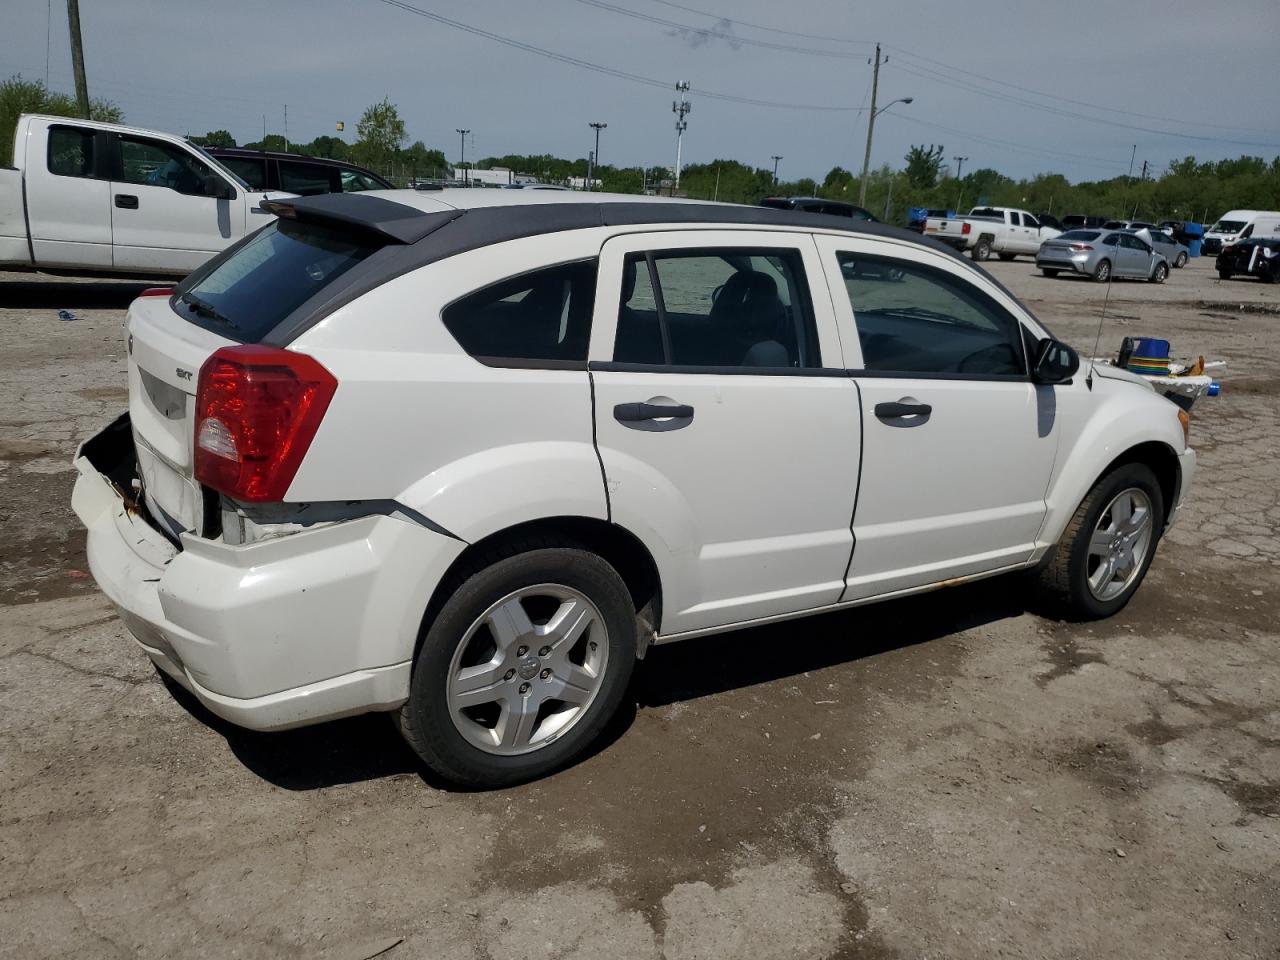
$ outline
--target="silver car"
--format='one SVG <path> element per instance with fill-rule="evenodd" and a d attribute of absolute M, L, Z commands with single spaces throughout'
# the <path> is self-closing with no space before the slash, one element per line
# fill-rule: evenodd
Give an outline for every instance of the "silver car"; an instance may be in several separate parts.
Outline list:
<path fill-rule="evenodd" d="M 1154 228 L 1148 231 L 1150 244 L 1164 257 L 1171 267 L 1178 268 L 1185 266 L 1189 256 L 1189 249 L 1172 237 L 1169 233 Z M 1140 234 L 1141 239 L 1148 239 Z"/>
<path fill-rule="evenodd" d="M 1150 244 L 1133 232 L 1105 230 L 1071 230 L 1041 244 L 1036 257 L 1037 267 L 1049 278 L 1065 271 L 1087 276 L 1098 282 L 1106 282 L 1113 278 L 1131 278 L 1163 283 L 1169 274 L 1169 261 Z"/>

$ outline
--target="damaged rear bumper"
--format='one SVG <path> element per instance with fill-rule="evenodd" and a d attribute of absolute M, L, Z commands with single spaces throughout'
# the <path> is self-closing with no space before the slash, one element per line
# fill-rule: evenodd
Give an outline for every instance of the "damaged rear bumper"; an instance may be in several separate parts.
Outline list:
<path fill-rule="evenodd" d="M 154 662 L 218 716 L 250 729 L 282 729 L 369 711 L 394 709 L 407 698 L 411 661 L 422 615 L 434 587 L 465 544 L 405 519 L 381 514 L 360 517 L 246 545 L 232 545 L 184 533 L 175 544 L 149 522 L 131 492 L 136 463 L 128 414 L 80 447 L 74 462 L 78 475 L 71 503 L 87 530 L 87 553 L 91 572 L 134 638 Z"/>

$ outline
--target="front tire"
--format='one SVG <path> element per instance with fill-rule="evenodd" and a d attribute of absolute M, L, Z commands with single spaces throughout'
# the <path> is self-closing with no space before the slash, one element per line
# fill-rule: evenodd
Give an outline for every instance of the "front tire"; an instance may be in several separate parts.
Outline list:
<path fill-rule="evenodd" d="M 1152 470 L 1144 464 L 1132 463 L 1121 466 L 1099 480 L 1082 501 L 1040 574 L 1038 587 L 1051 612 L 1069 620 L 1093 620 L 1111 616 L 1124 607 L 1136 592 L 1151 564 L 1164 523 L 1165 505 L 1159 484 Z"/>
<path fill-rule="evenodd" d="M 1000 260 L 1006 262 L 1011 261 L 1015 259 L 1016 254 L 1010 253 L 1000 253 L 998 255 Z"/>
<path fill-rule="evenodd" d="M 1160 263 L 1156 265 L 1151 277 L 1151 281 L 1158 284 L 1164 283 L 1168 277 L 1169 269 L 1166 263 Z"/>
<path fill-rule="evenodd" d="M 971 252 L 972 259 L 979 262 L 988 260 L 992 251 L 991 241 L 986 238 L 981 238 L 973 248 Z"/>
<path fill-rule="evenodd" d="M 1184 267 L 1188 259 L 1188 254 L 1184 252 L 1178 254 L 1173 267 L 1180 268 Z"/>
<path fill-rule="evenodd" d="M 1231 271 L 1223 269 L 1218 269 L 1218 275 L 1221 280 L 1230 280 L 1233 275 Z"/>
<path fill-rule="evenodd" d="M 636 617 L 629 591 L 616 570 L 602 558 L 581 547 L 547 543 L 517 553 L 484 558 L 455 575 L 441 587 L 449 597 L 430 624 L 416 658 L 408 699 L 400 712 L 401 733 L 430 770 L 451 783 L 468 788 L 500 788 L 543 776 L 577 759 L 603 731 L 623 699 L 636 659 Z"/>
<path fill-rule="evenodd" d="M 1058 275 L 1059 271 L 1058 269 L 1044 268 L 1042 270 L 1043 275 L 1048 278 L 1054 278 Z"/>

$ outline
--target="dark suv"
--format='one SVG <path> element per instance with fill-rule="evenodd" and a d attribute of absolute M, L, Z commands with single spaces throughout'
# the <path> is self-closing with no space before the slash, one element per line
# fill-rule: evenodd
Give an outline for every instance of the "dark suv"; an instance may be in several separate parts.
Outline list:
<path fill-rule="evenodd" d="M 346 162 L 287 153 L 248 149 L 209 146 L 201 148 L 246 182 L 252 190 L 283 191 L 305 196 L 325 193 L 352 192 L 381 189 L 394 189 L 392 184 L 370 171 Z"/>

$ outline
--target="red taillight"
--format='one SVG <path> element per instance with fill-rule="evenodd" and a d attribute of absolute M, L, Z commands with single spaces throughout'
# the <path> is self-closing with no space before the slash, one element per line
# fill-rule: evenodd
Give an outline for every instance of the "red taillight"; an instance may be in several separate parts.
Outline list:
<path fill-rule="evenodd" d="M 255 502 L 282 501 L 337 389 L 337 380 L 312 357 L 277 348 L 247 345 L 220 349 L 205 362 L 199 373 L 196 401 L 194 470 L 197 481 L 236 499 Z"/>
<path fill-rule="evenodd" d="M 144 289 L 138 296 L 141 297 L 152 297 L 161 296 L 168 297 L 172 295 L 173 291 L 173 287 L 153 287 Z"/>
<path fill-rule="evenodd" d="M 962 225 L 962 235 L 968 235 L 971 230 L 971 224 L 965 221 Z"/>
<path fill-rule="evenodd" d="M 1094 250 L 1092 246 L 1088 244 L 1077 244 L 1073 243 L 1070 248 L 1075 251 L 1089 251 Z"/>

